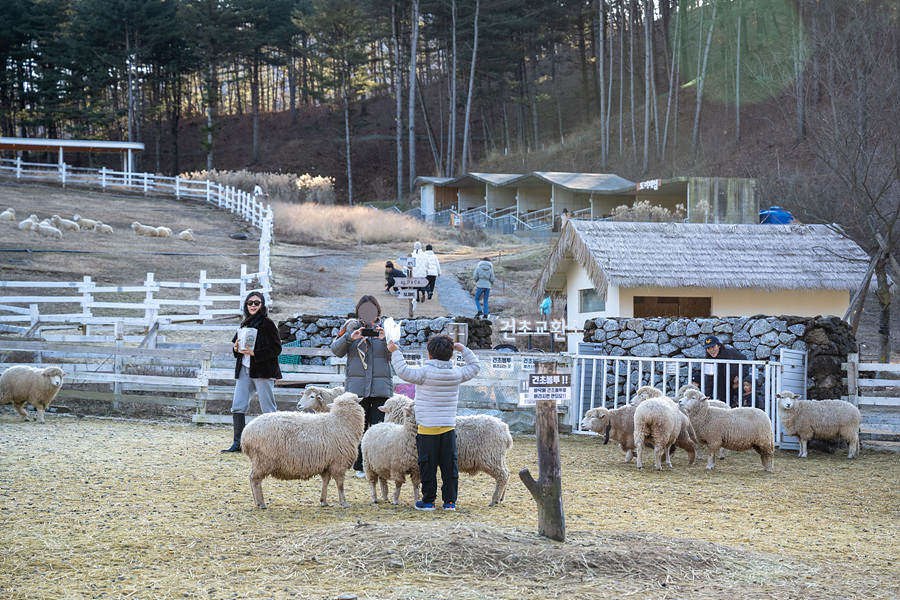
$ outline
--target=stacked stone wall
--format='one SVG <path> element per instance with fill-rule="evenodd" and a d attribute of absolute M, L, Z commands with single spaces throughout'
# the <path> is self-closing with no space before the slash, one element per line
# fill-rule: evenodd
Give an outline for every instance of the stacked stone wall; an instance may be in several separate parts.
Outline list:
<path fill-rule="evenodd" d="M 841 363 L 846 362 L 848 354 L 855 351 L 856 341 L 847 323 L 836 317 L 758 316 L 749 317 L 697 318 L 598 318 L 586 321 L 584 328 L 584 341 L 599 345 L 598 352 L 604 355 L 617 356 L 687 358 L 706 358 L 702 341 L 706 336 L 715 335 L 726 345 L 735 347 L 752 360 L 776 360 L 781 348 L 808 351 L 808 397 L 812 399 L 840 398 L 843 393 Z"/>
<path fill-rule="evenodd" d="M 399 345 L 405 349 L 422 349 L 432 334 L 444 332 L 448 323 L 468 323 L 468 347 L 472 349 L 491 349 L 492 323 L 487 320 L 475 319 L 464 317 L 440 317 L 403 320 L 402 335 Z M 339 333 L 347 319 L 343 317 L 312 315 L 298 315 L 293 318 L 280 322 L 278 326 L 282 343 L 299 341 L 303 347 L 318 348 L 330 347 L 331 343 Z M 310 357 L 303 360 L 304 364 L 315 365 L 326 364 L 327 357 Z"/>

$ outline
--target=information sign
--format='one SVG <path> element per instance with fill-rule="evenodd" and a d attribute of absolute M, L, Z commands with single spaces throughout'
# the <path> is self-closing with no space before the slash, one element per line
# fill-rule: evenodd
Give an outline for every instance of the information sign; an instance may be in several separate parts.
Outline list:
<path fill-rule="evenodd" d="M 417 288 L 424 287 L 429 284 L 427 278 L 417 278 L 409 277 L 407 278 L 395 278 L 395 283 L 393 284 L 397 287 L 406 288 Z"/>

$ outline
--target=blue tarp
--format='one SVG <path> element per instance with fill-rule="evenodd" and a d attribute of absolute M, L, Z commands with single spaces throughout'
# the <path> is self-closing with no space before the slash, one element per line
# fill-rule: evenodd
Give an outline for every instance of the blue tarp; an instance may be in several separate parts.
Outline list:
<path fill-rule="evenodd" d="M 790 212 L 777 206 L 774 206 L 759 212 L 759 220 L 760 224 L 790 224 L 794 219 Z"/>

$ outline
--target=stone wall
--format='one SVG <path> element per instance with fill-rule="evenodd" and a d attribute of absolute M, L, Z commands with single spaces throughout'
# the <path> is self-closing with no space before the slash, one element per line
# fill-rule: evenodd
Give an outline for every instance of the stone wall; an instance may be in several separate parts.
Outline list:
<path fill-rule="evenodd" d="M 474 349 L 491 349 L 492 326 L 490 321 L 463 317 L 440 317 L 403 320 L 403 335 L 399 343 L 402 348 L 417 349 L 424 348 L 426 340 L 434 333 L 444 332 L 448 323 L 468 323 L 468 347 Z M 280 322 L 278 326 L 282 343 L 299 341 L 303 347 L 318 348 L 329 347 L 346 321 L 346 317 L 311 315 L 298 315 L 291 319 Z M 321 365 L 326 363 L 327 357 L 304 358 L 304 364 Z"/>
<path fill-rule="evenodd" d="M 706 356 L 701 339 L 714 334 L 725 344 L 737 348 L 751 360 L 776 359 L 781 348 L 809 351 L 808 397 L 812 399 L 840 398 L 843 393 L 841 367 L 848 354 L 855 351 L 856 341 L 847 323 L 836 317 L 805 317 L 783 316 L 776 317 L 759 315 L 751 317 L 699 318 L 693 319 L 668 317 L 640 319 L 616 318 L 599 318 L 586 321 L 584 328 L 584 342 L 600 343 L 599 353 L 611 356 L 690 358 L 702 358 Z"/>

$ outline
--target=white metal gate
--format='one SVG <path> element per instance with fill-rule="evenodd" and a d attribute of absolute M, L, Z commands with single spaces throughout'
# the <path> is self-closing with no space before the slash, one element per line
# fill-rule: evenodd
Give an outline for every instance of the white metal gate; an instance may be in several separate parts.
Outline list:
<path fill-rule="evenodd" d="M 652 385 L 659 388 L 667 395 L 673 396 L 682 385 L 688 383 L 709 365 L 726 364 L 726 377 L 731 378 L 731 373 L 750 377 L 752 395 L 761 399 L 762 408 L 771 419 L 776 447 L 799 448 L 799 441 L 795 438 L 783 435 L 783 428 L 778 420 L 775 394 L 785 389 L 805 396 L 807 360 L 805 351 L 782 350 L 779 362 L 757 361 L 715 361 L 707 359 L 623 357 L 578 354 L 573 359 L 573 385 L 572 406 L 568 417 L 574 433 L 587 433 L 580 428 L 581 419 L 587 410 L 597 407 L 616 408 L 630 401 L 638 388 L 645 385 Z M 714 370 L 714 390 L 717 384 L 718 372 Z M 726 403 L 730 398 L 722 398 Z"/>

